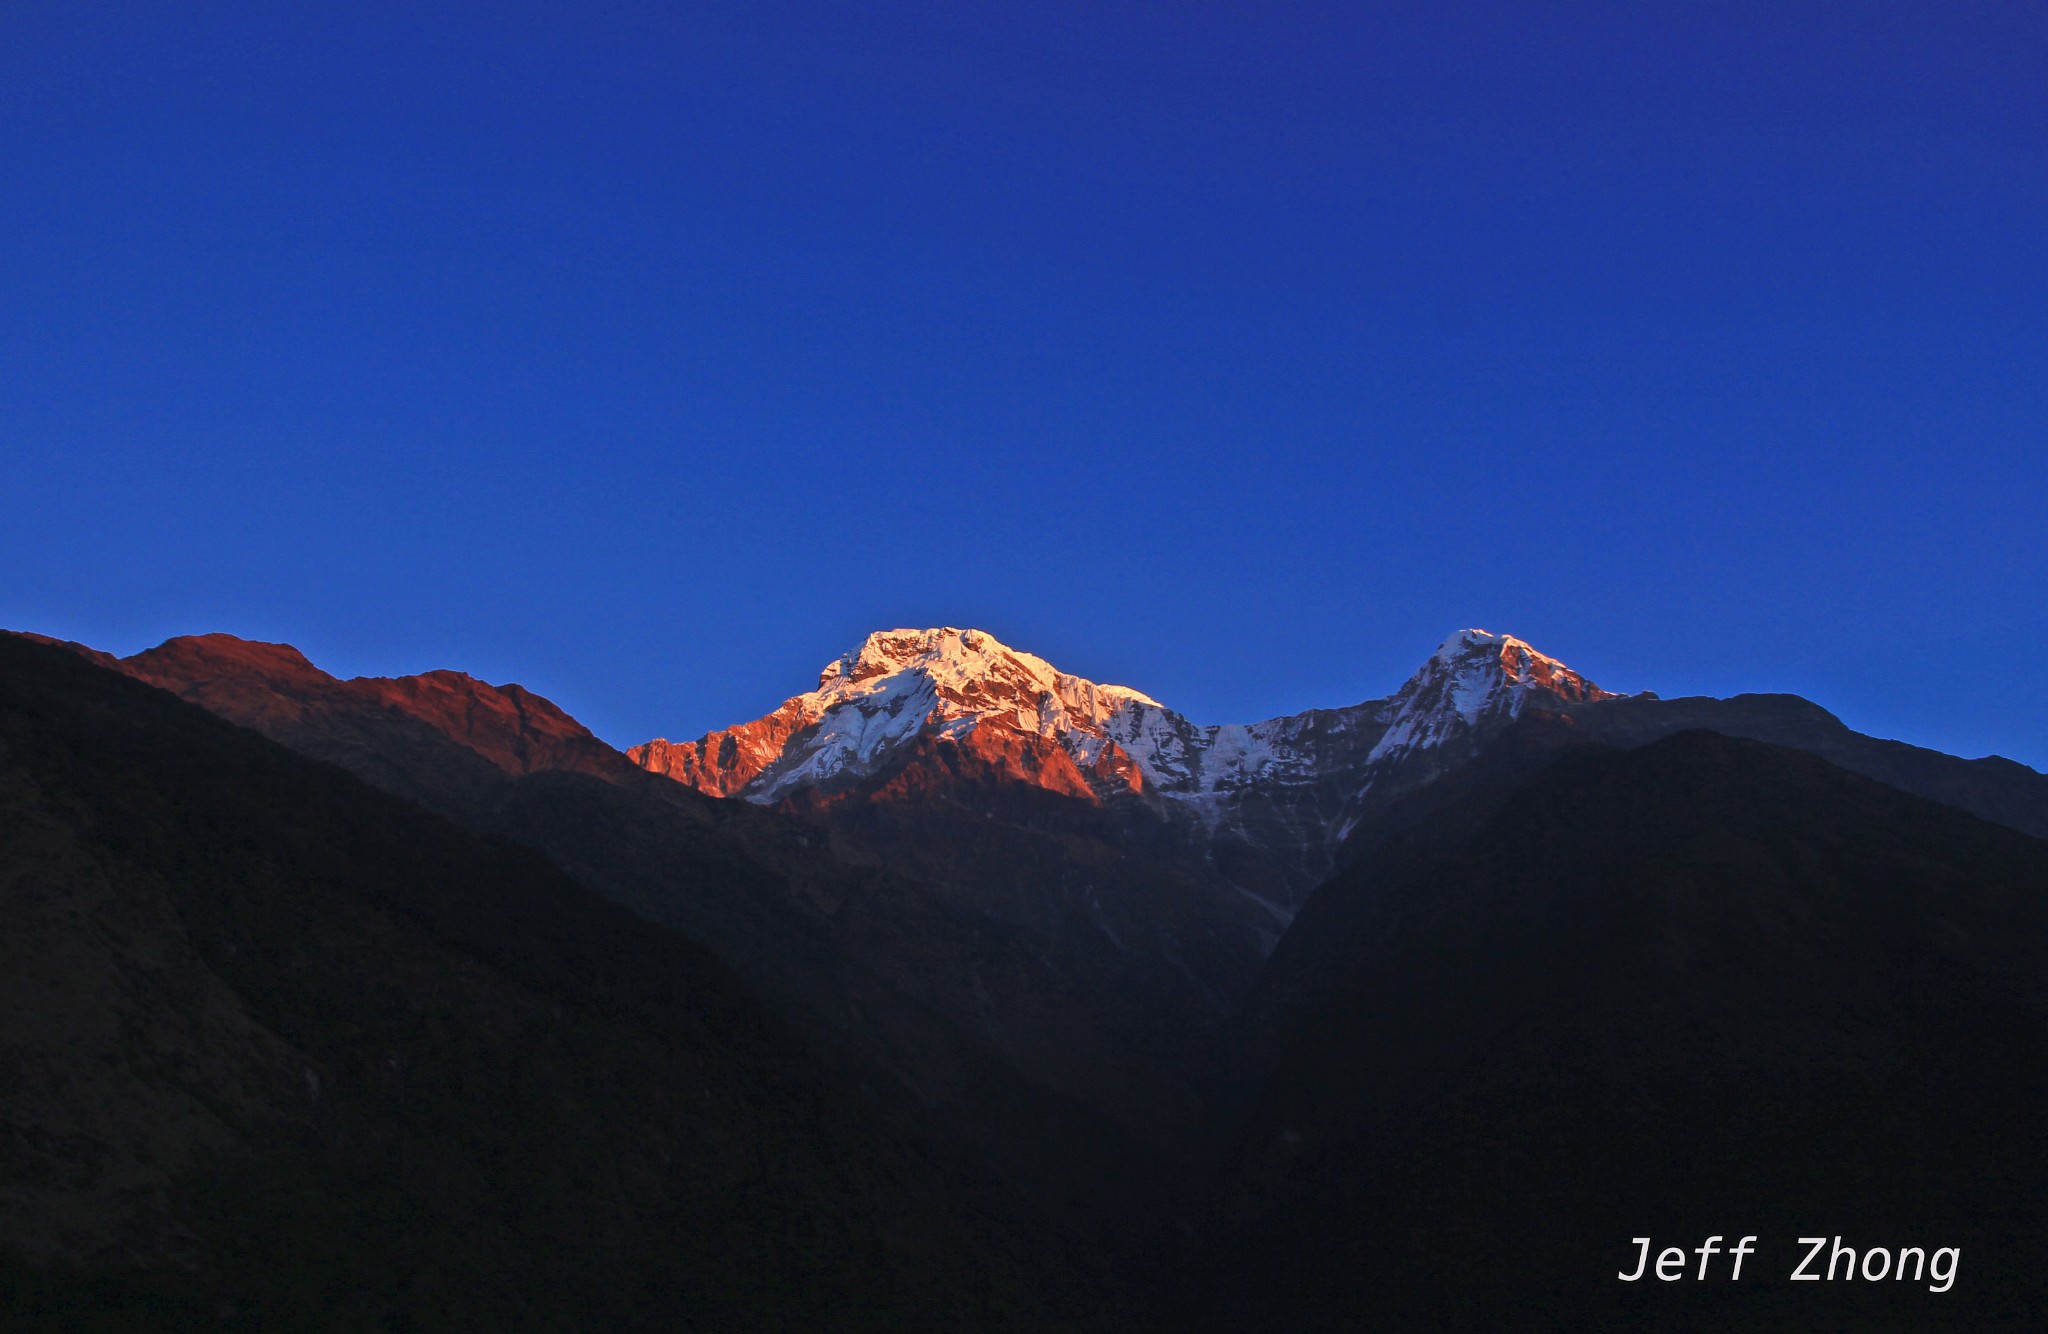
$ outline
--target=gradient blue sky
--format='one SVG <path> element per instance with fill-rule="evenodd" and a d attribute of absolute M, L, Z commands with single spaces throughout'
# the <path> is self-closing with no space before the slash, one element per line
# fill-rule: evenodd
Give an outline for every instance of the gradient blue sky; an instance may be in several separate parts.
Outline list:
<path fill-rule="evenodd" d="M 976 624 L 1071 671 L 1140 687 L 1201 721 L 1244 720 L 1387 693 L 1457 626 L 1513 631 L 1616 690 L 1797 691 L 1875 734 L 2048 766 L 2048 10 L 2038 3 L 1456 4 L 319 3 L 160 5 L 10 0 L 0 30 L 0 621 L 126 651 L 202 629 L 292 642 L 341 675 L 454 667 L 543 690 L 617 744 L 691 735 L 763 713 L 871 628 Z"/>

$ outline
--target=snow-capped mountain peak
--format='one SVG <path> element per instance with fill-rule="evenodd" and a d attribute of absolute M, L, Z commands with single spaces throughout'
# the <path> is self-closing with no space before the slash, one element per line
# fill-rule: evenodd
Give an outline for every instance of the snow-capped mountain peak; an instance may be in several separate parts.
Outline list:
<path fill-rule="evenodd" d="M 1378 801 L 1465 760 L 1536 699 L 1555 707 L 1609 696 L 1558 661 L 1513 637 L 1470 628 L 1452 634 L 1393 696 L 1247 724 L 1198 725 L 1139 691 L 1073 676 L 978 629 L 941 627 L 880 631 L 824 666 L 816 689 L 794 697 L 766 717 L 682 744 L 658 739 L 627 752 L 634 762 L 708 793 L 773 804 L 808 790 L 823 797 L 887 781 L 907 765 L 998 776 L 1105 803 L 1137 794 L 1149 810 L 1185 832 L 1193 847 L 1286 849 L 1282 883 L 1264 891 L 1289 900 L 1326 873 L 1334 847 L 1353 829 L 1368 799 Z"/>
<path fill-rule="evenodd" d="M 929 683 L 942 701 L 963 713 L 980 713 L 1020 695 L 1081 693 L 1115 704 L 1134 702 L 1157 707 L 1156 701 L 1128 687 L 1098 684 L 1063 673 L 1039 657 L 1010 648 L 985 631 L 949 627 L 920 630 L 901 629 L 872 633 L 862 644 L 828 664 L 821 672 L 817 694 L 841 700 L 877 690 L 871 683 L 910 675 Z"/>
<path fill-rule="evenodd" d="M 1567 666 L 1514 636 L 1467 628 L 1452 634 L 1388 702 L 1387 729 L 1369 758 L 1374 762 L 1396 758 L 1403 753 L 1440 746 L 1458 736 L 1473 733 L 1491 723 L 1506 723 L 1519 715 L 1532 697 L 1543 697 L 1558 705 L 1611 697 L 1611 693 L 1589 682 Z"/>
<path fill-rule="evenodd" d="M 828 785 L 865 775 L 903 744 L 924 736 L 957 741 L 985 725 L 1057 743 L 1083 770 L 1117 758 L 1109 730 L 1112 721 L 1126 714 L 1168 715 L 1161 705 L 1137 690 L 1091 681 L 1059 671 L 1040 657 L 1011 648 L 985 631 L 952 627 L 879 631 L 824 667 L 816 690 L 792 698 L 768 717 L 682 745 L 657 740 L 628 753 L 639 763 L 710 792 L 772 803 L 802 787 Z"/>

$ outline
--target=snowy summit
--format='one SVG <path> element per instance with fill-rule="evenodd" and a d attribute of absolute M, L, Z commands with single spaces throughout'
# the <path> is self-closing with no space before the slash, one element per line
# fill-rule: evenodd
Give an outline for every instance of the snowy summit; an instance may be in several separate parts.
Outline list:
<path fill-rule="evenodd" d="M 1095 773 L 1112 757 L 1134 765 L 1146 789 L 1213 824 L 1220 799 L 1254 789 L 1326 783 L 1340 771 L 1356 770 L 1359 792 L 1372 781 L 1368 768 L 1467 738 L 1516 718 L 1533 698 L 1559 705 L 1608 696 L 1560 662 L 1514 637 L 1473 629 L 1456 632 L 1393 696 L 1248 724 L 1198 725 L 1136 689 L 1077 678 L 978 629 L 942 627 L 880 631 L 824 666 L 816 689 L 792 698 L 768 716 L 685 743 L 656 740 L 629 752 L 638 763 L 711 794 L 772 803 L 806 787 L 842 788 L 884 767 L 901 747 L 918 740 L 958 740 L 984 728 L 1055 742 L 1084 773 Z"/>

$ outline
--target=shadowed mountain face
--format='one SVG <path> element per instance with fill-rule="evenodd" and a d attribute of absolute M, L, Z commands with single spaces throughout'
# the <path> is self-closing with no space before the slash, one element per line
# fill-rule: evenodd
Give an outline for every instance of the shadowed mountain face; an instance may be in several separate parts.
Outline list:
<path fill-rule="evenodd" d="M 1692 697 L 1663 700 L 1647 697 L 1617 698 L 1564 709 L 1589 739 L 1621 747 L 1640 746 L 1684 730 L 1705 730 L 1807 751 L 1852 772 L 2041 838 L 2048 838 L 2048 777 L 2022 764 L 1996 756 L 1972 760 L 1854 732 L 1821 707 L 1796 696 L 1751 694 L 1725 699 Z"/>
<path fill-rule="evenodd" d="M 816 1258 L 787 1280 L 728 1258 L 680 1276 L 720 1309 L 811 1328 L 824 1304 L 872 1291 L 876 1312 L 974 1327 L 1085 1307 L 1163 1328 L 1856 1327 L 1963 1312 L 1962 1326 L 1996 1325 L 2044 1295 L 2020 1281 L 2041 1214 L 2044 845 L 1964 815 L 2048 830 L 2048 778 L 2003 760 L 1967 761 L 1861 736 L 1791 696 L 1686 701 L 1613 696 L 1511 637 L 1461 631 L 1389 698 L 1245 726 L 1196 726 L 1135 691 L 1079 681 L 973 631 L 876 635 L 764 723 L 626 758 L 531 692 L 448 673 L 336 681 L 289 648 L 203 635 L 121 660 L 69 645 L 84 661 L 140 678 L 467 827 L 344 784 L 331 811 L 262 764 L 197 780 L 219 735 L 192 748 L 185 722 L 79 726 L 10 778 L 20 887 L 54 865 L 65 874 L 12 904 L 20 1156 L 3 1181 L 21 1249 L 94 1264 L 120 1256 L 203 1277 L 162 1299 L 292 1311 L 285 1288 L 368 1272 L 374 1307 L 431 1323 L 455 1298 L 414 1294 L 410 1275 L 455 1274 L 505 1290 L 504 1324 L 595 1283 L 624 1320 L 676 1308 L 659 1282 L 670 1224 Z M 501 903 L 436 847 L 451 839 L 600 898 L 709 947 L 776 1016 L 762 1014 L 702 955 L 647 967 L 729 998 L 733 1034 L 782 1031 L 811 1118 L 852 1117 L 826 1144 L 747 1137 L 796 1124 L 712 1021 L 681 1057 L 637 1029 L 606 1028 L 549 1067 L 533 1109 L 502 1073 L 553 1005 L 489 991 L 408 1020 L 440 968 L 462 979 L 476 951 L 516 989 L 566 941 L 578 985 L 607 985 L 614 948 L 630 981 L 655 946 L 541 918 L 523 890 Z M 207 911 L 268 924 L 260 975 L 233 934 L 214 952 L 178 943 L 213 863 L 241 886 L 356 885 L 380 913 L 417 901 L 455 957 L 248 897 Z M 1923 1309 L 1903 1295 L 1785 1286 L 1793 1236 L 1860 1230 L 1867 1245 L 1964 1246 L 1968 1286 Z M 840 1195 L 697 1172 L 680 1186 L 645 1164 L 695 1161 L 650 1129 L 677 1112 L 656 1067 L 754 1090 L 705 1123 L 702 1152 L 820 1173 Z M 1666 1301 L 1612 1280 L 1645 1232 L 1688 1248 L 1713 1235 L 1764 1238 L 1743 1287 Z M 515 1210 L 482 1167 L 431 1197 L 349 1193 L 394 1162 L 539 1163 L 594 1119 L 605 1145 L 575 1149 Z M 336 1090 L 384 1089 L 412 1107 L 415 1069 L 461 1056 L 433 1132 L 387 1128 Z M 105 832 L 189 789 L 226 804 L 138 855 Z M 614 1249 L 507 1277 L 491 1266 L 551 1233 L 538 1214 L 575 1220 L 569 1243 Z M 218 1239 L 301 1206 L 296 1191 L 342 1203 L 306 1207 L 302 1238 L 217 1259 Z M 316 1232 L 355 1237 L 417 1212 L 419 1226 L 322 1262 L 301 1255 Z M 301 1009 L 383 1048 L 336 1056 L 285 1021 Z M 1205 1245 L 1173 1294 L 1156 1301 L 1151 1277 L 1206 1215 Z M 363 941 L 390 946 L 398 993 L 364 988 Z M 54 686 L 16 708 L 19 737 L 72 706 Z M 396 850 L 419 838 L 425 886 L 394 890 Z M 305 1160 L 330 1108 L 357 1138 Z M 119 681 L 126 711 L 176 703 Z M 300 993 L 292 934 L 326 994 Z M 618 1108 L 586 1108 L 628 1066 Z M 1212 1198 L 1191 1181 L 1221 1143 Z M 790 1295 L 762 1306 L 740 1291 L 758 1280 Z M 441 1045 L 396 1047 L 386 1019 Z M 931 1257 L 930 1284 L 907 1273 L 900 1254 Z"/>
<path fill-rule="evenodd" d="M 1094 1296 L 1003 1189 L 922 1145 L 889 1089 L 855 1079 L 796 1039 L 703 950 L 604 901 L 528 850 L 479 836 L 67 652 L 0 637 L 0 1067 L 6 1116 L 0 1142 L 0 1303 L 12 1328 L 430 1328 L 931 1327 L 1039 1321 L 1092 1307 Z"/>
<path fill-rule="evenodd" d="M 1163 1244 L 1174 1214 L 1168 1198 L 1208 1119 L 1203 1079 L 1213 1068 L 1221 1005 L 1178 959 L 1121 946 L 1098 924 L 992 912 L 1004 895 L 938 891 L 825 830 L 746 803 L 716 801 L 638 768 L 537 695 L 443 671 L 415 678 L 335 680 L 289 648 L 215 635 L 176 640 L 111 665 L 471 827 L 533 846 L 599 893 L 707 945 L 790 1022 L 909 1091 L 934 1128 L 1107 1250 L 1150 1253 Z M 1113 864 L 1090 868 L 1132 945 L 1143 945 L 1190 918 L 1171 876 L 1118 846 Z M 1240 994 L 1260 957 L 1247 931 L 1223 974 Z M 1220 953 L 1185 951 L 1200 966 Z"/>
<path fill-rule="evenodd" d="M 1301 1327 L 1612 1328 L 2031 1327 L 2042 1299 L 2048 1154 L 2048 845 L 1782 749 L 1691 731 L 1630 752 L 1575 745 L 1555 719 L 1530 719 L 1493 778 L 1477 772 L 1458 797 L 1412 813 L 1313 898 L 1274 959 L 1247 1018 L 1250 1096 L 1195 1317 L 1220 1330 L 1290 1311 Z M 1938 1296 L 1921 1284 L 1792 1284 L 1801 1237 L 1824 1233 L 1854 1247 L 1961 1246 L 1968 1283 Z M 1761 1237 L 1742 1284 L 1622 1283 L 1642 1235 L 1685 1248 L 1747 1234 Z"/>

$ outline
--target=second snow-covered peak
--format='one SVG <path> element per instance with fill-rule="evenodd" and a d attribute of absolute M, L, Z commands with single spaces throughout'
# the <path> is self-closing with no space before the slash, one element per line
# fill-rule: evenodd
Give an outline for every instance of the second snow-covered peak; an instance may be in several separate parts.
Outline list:
<path fill-rule="evenodd" d="M 1504 722 L 1518 716 L 1533 697 L 1561 705 L 1613 696 L 1560 662 L 1516 637 L 1468 628 L 1451 635 L 1390 701 L 1389 727 L 1372 754 L 1375 760 L 1390 758 L 1404 751 L 1438 746 L 1460 733 L 1472 734 L 1485 723 Z"/>
<path fill-rule="evenodd" d="M 1465 629 L 1447 638 L 1431 661 L 1451 666 L 1461 674 L 1478 674 L 1500 687 L 1541 689 L 1568 701 L 1606 697 L 1611 693 L 1600 689 L 1558 660 L 1535 650 L 1531 645 L 1511 635 L 1495 634 L 1479 629 Z"/>

